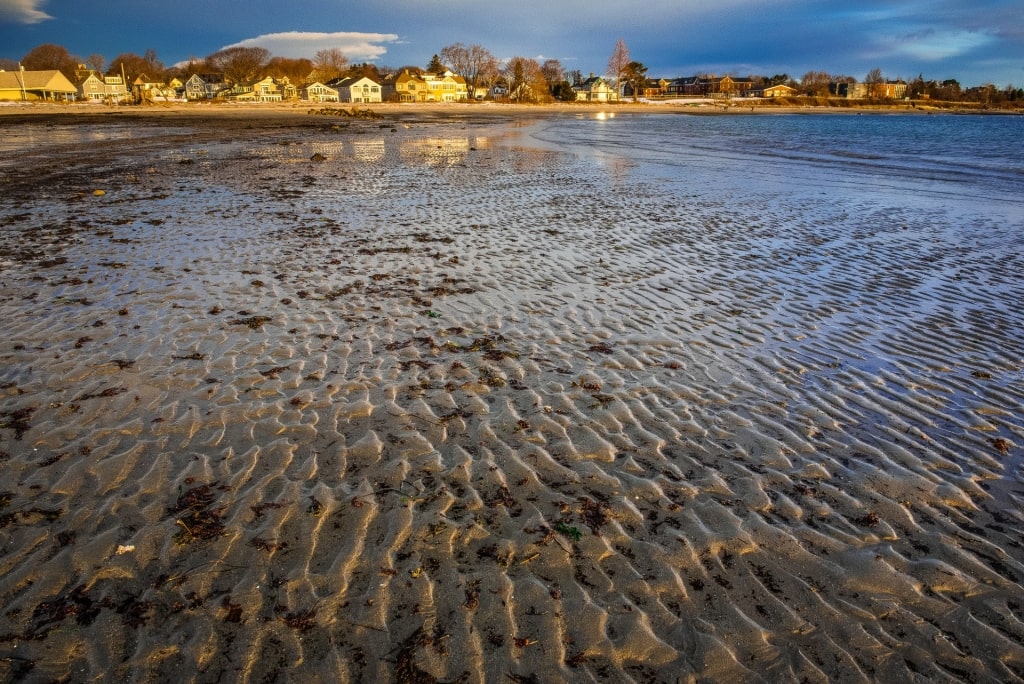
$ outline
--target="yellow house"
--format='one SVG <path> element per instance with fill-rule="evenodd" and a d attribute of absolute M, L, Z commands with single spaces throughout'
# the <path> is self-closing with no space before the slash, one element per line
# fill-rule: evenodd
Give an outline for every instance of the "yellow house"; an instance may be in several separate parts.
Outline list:
<path fill-rule="evenodd" d="M 405 71 L 384 83 L 384 95 L 386 99 L 402 102 L 424 102 L 428 101 L 430 94 L 425 80 L 417 75 Z"/>
<path fill-rule="evenodd" d="M 0 100 L 12 101 L 66 101 L 74 99 L 78 89 L 58 70 L 34 71 L 19 70 L 17 71 L 0 71 Z"/>
<path fill-rule="evenodd" d="M 448 70 L 442 74 L 426 73 L 421 76 L 412 74 L 406 70 L 384 83 L 383 92 L 385 99 L 403 102 L 454 102 L 468 99 L 468 86 L 464 78 Z"/>
<path fill-rule="evenodd" d="M 446 70 L 443 74 L 436 74 L 430 73 L 424 74 L 423 80 L 425 81 L 429 95 L 429 101 L 449 102 L 461 101 L 468 99 L 468 87 L 464 78 Z"/>

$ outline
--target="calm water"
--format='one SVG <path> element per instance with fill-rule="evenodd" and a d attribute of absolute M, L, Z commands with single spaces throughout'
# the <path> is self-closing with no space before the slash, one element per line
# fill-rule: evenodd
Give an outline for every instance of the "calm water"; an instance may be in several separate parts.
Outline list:
<path fill-rule="evenodd" d="M 974 202 L 1006 202 L 1011 216 L 1024 216 L 1024 116 L 781 115 L 777 116 L 690 116 L 666 114 L 554 120 L 535 133 L 536 139 L 583 154 L 627 158 L 655 173 L 690 175 L 693 181 L 705 180 L 709 186 L 726 190 L 736 184 L 792 190 L 806 184 L 818 187 L 902 194 L 909 203 L 919 198 L 947 197 Z"/>

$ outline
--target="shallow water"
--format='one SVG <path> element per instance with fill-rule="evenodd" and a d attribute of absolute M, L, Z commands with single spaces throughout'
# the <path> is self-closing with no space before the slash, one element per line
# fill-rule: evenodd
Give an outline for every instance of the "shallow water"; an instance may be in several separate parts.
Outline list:
<path fill-rule="evenodd" d="M 692 681 L 866 680 L 1015 681 L 1024 677 L 1024 553 L 1021 549 L 1022 329 L 1020 158 L 1000 146 L 1021 122 L 997 117 L 668 117 L 548 119 L 524 128 L 442 124 L 236 135 L 147 134 L 127 157 L 90 159 L 75 147 L 103 130 L 21 157 L 32 172 L 4 171 L 15 189 L 39 179 L 47 198 L 21 192 L 0 210 L 0 315 L 10 322 L 0 352 L 0 449 L 3 453 L 0 664 L 11 678 L 190 680 L 471 681 Z M 964 142 L 948 160 L 936 153 L 943 139 Z"/>

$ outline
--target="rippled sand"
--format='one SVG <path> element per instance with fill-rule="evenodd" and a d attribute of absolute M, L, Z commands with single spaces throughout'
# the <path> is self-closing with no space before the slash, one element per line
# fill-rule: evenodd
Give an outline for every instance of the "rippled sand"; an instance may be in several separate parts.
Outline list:
<path fill-rule="evenodd" d="M 0 215 L 0 576 L 0 669 L 6 681 L 640 681 L 1018 681 L 1024 677 L 1024 553 L 1021 543 L 1022 342 L 1020 226 L 943 210 L 901 212 L 872 198 L 692 195 L 629 173 L 628 166 L 529 147 L 512 124 L 403 120 L 192 129 L 191 124 L 133 132 L 131 141 L 60 139 L 2 167 L 7 190 Z"/>

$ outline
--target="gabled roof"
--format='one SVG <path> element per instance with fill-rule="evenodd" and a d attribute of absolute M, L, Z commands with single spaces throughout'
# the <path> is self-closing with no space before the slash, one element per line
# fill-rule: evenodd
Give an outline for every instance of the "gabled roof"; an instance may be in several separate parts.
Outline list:
<path fill-rule="evenodd" d="M 0 90 L 9 90 L 44 91 L 75 93 L 78 89 L 58 70 L 46 70 L 42 71 L 0 71 Z"/>

